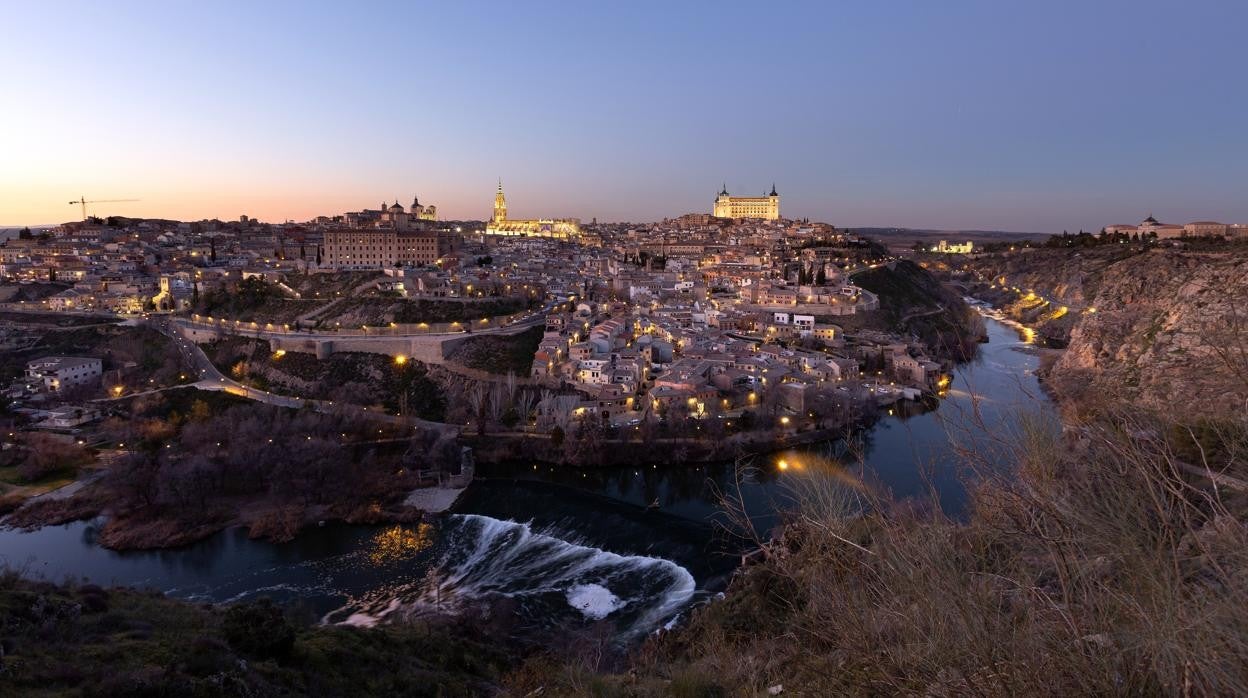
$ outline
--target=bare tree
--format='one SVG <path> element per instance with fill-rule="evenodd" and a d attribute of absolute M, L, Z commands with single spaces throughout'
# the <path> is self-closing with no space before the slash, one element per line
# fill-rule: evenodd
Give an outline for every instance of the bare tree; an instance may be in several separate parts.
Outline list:
<path fill-rule="evenodd" d="M 490 401 L 488 392 L 484 384 L 479 381 L 473 381 L 471 385 L 467 389 L 465 397 L 472 411 L 473 418 L 477 420 L 478 426 L 478 435 L 485 435 L 486 410 Z"/>

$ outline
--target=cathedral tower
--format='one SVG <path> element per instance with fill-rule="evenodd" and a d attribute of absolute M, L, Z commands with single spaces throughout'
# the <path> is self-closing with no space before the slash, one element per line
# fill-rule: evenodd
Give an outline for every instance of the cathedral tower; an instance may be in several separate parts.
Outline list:
<path fill-rule="evenodd" d="M 494 202 L 493 209 L 493 216 L 492 221 L 496 223 L 505 221 L 507 217 L 507 210 L 505 198 L 500 180 Z"/>

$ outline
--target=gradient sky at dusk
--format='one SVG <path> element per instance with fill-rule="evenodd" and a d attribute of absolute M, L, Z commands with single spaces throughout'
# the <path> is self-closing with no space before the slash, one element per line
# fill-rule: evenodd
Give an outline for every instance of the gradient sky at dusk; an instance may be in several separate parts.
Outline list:
<path fill-rule="evenodd" d="M 708 209 L 723 180 L 733 194 L 761 195 L 775 180 L 786 217 L 806 216 L 845 226 L 895 226 L 1053 231 L 1138 221 L 1150 212 L 1168 223 L 1202 219 L 1248 223 L 1248 2 L 1087 1 L 1063 2 L 570 2 L 313 3 L 309 2 L 0 2 L 0 225 L 45 224 L 77 218 L 69 198 L 142 200 L 95 208 L 96 213 L 185 219 L 254 217 L 277 222 L 376 206 L 383 199 L 437 204 L 443 218 L 487 218 L 497 177 L 503 178 L 513 217 L 554 216 L 643 221 Z"/>

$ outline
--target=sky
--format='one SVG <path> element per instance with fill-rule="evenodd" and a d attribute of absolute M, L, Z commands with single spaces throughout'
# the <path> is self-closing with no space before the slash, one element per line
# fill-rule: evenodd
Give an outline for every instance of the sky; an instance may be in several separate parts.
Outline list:
<path fill-rule="evenodd" d="M 91 206 L 92 213 L 182 219 L 253 217 L 276 222 L 378 207 L 382 200 L 436 204 L 443 219 L 487 219 L 498 179 L 503 179 L 511 216 L 643 221 L 707 211 L 723 183 L 732 194 L 761 195 L 776 183 L 785 217 L 807 217 L 839 225 L 1058 232 L 1137 222 L 1150 213 L 1167 223 L 1204 219 L 1248 223 L 1248 55 L 1244 41 L 1248 2 L 1119 0 L 814 2 L 392 2 L 39 2 L 0 0 L 0 225 L 51 224 L 81 217 L 70 198 L 139 200 Z"/>

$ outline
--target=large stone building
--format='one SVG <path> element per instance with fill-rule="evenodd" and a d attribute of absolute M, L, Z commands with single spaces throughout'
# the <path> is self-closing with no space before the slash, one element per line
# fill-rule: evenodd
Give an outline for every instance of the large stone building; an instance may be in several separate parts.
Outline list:
<path fill-rule="evenodd" d="M 773 183 L 770 193 L 757 197 L 741 197 L 729 195 L 725 185 L 715 200 L 713 208 L 713 216 L 720 218 L 751 218 L 771 220 L 780 219 L 780 198 Z"/>
<path fill-rule="evenodd" d="M 1196 221 L 1182 225 L 1161 223 L 1150 215 L 1138 225 L 1119 224 L 1106 226 L 1105 231 L 1110 234 L 1138 235 L 1142 237 L 1154 236 L 1160 239 L 1191 237 L 1220 237 L 1239 238 L 1248 235 L 1248 225 L 1240 224 L 1227 224 L 1214 221 Z"/>
<path fill-rule="evenodd" d="M 500 180 L 494 201 L 492 217 L 486 228 L 485 233 L 490 235 L 543 237 L 565 239 L 572 238 L 580 235 L 580 221 L 576 219 L 508 219 L 507 214 L 507 205 Z"/>
<path fill-rule="evenodd" d="M 345 215 L 345 222 L 350 227 L 370 227 L 389 228 L 397 230 L 407 230 L 419 227 L 419 221 L 437 221 L 437 210 L 435 205 L 424 206 L 419 203 L 418 197 L 414 197 L 411 207 L 407 210 L 396 200 L 394 204 L 388 205 L 383 201 L 379 210 L 366 209 L 358 212 L 350 212 Z"/>
<path fill-rule="evenodd" d="M 322 267 L 346 270 L 375 269 L 404 266 L 434 265 L 454 251 L 455 235 L 445 231 L 409 231 L 390 229 L 335 229 L 324 232 Z"/>

